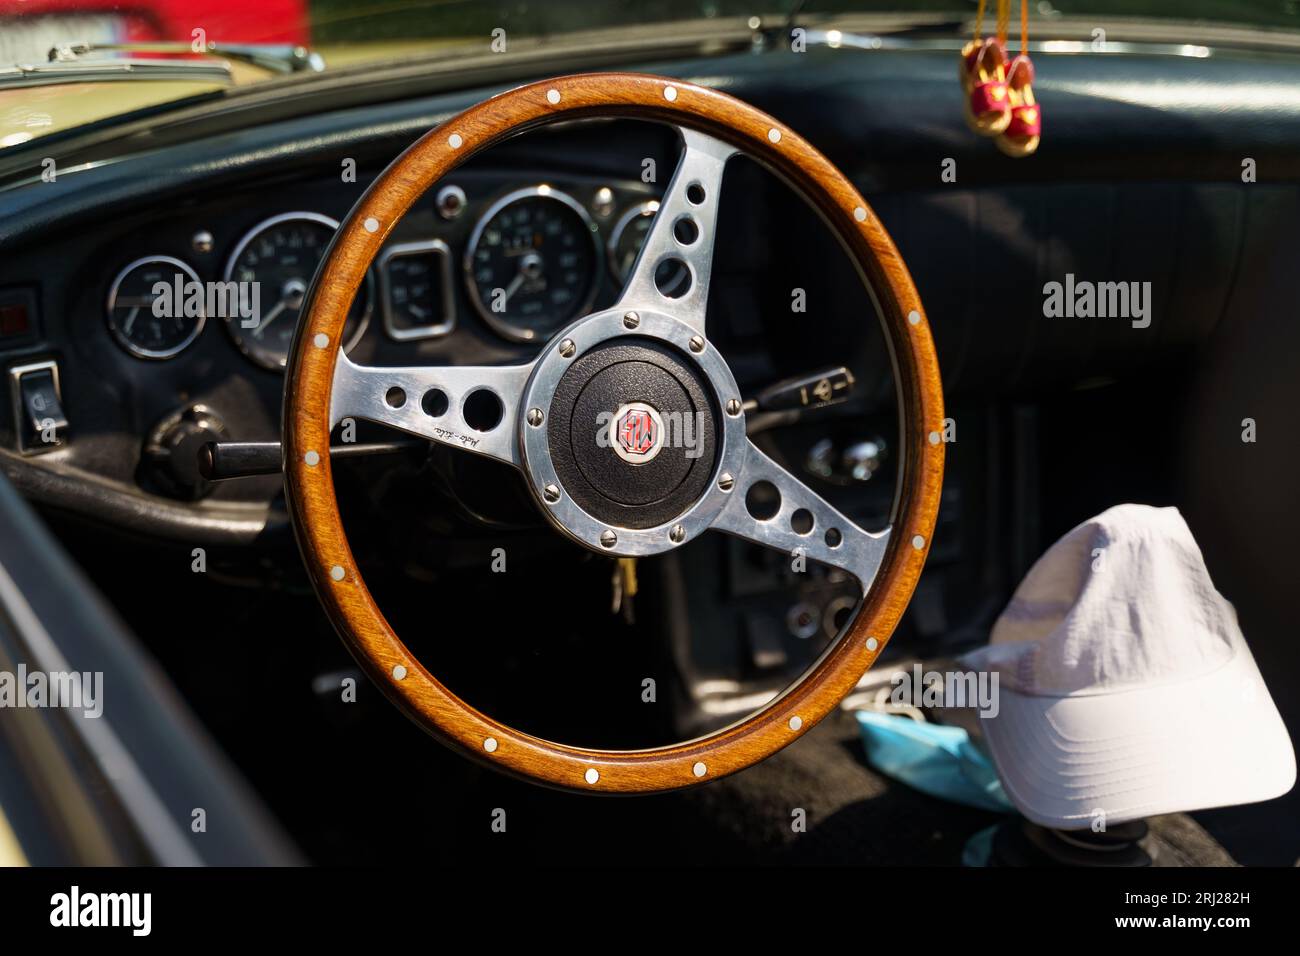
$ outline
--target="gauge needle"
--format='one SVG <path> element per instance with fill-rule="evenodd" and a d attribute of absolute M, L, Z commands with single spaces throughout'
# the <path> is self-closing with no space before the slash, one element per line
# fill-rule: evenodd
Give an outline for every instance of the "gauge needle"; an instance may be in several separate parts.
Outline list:
<path fill-rule="evenodd" d="M 119 296 L 114 303 L 115 308 L 130 308 L 130 312 L 124 321 L 122 327 L 125 334 L 129 336 L 141 308 L 150 308 L 157 297 L 152 295 L 143 295 L 141 296 Z"/>
<path fill-rule="evenodd" d="M 306 291 L 305 284 L 297 279 L 292 279 L 284 284 L 282 291 L 282 297 L 271 310 L 264 315 L 259 323 L 252 331 L 252 335 L 260 337 L 265 329 L 284 311 L 291 308 L 300 308 Z"/>
<path fill-rule="evenodd" d="M 257 326 L 253 329 L 252 334 L 255 336 L 260 336 L 265 328 L 283 311 L 287 308 L 287 300 L 281 299 L 274 307 L 265 314 Z"/>
<path fill-rule="evenodd" d="M 517 274 L 504 291 L 504 302 L 508 303 L 510 299 L 525 281 L 539 278 L 542 274 L 543 268 L 543 261 L 538 254 L 530 252 L 521 257 Z"/>
<path fill-rule="evenodd" d="M 510 299 L 523 283 L 525 279 L 524 273 L 520 271 L 503 291 L 503 304 L 507 304 Z"/>

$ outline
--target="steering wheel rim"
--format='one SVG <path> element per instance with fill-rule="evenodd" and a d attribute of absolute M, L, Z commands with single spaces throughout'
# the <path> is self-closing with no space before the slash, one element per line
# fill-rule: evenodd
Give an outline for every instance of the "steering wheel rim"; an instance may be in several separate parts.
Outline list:
<path fill-rule="evenodd" d="M 642 793 L 692 786 L 739 771 L 774 753 L 811 729 L 849 693 L 883 650 L 913 593 L 929 547 L 938 509 L 944 460 L 942 387 L 931 335 L 913 282 L 889 236 L 857 190 L 816 149 L 779 121 L 725 94 L 663 77 L 611 72 L 561 77 L 510 90 L 467 110 L 424 135 L 385 170 L 355 205 L 326 252 L 303 309 L 286 372 L 283 427 L 284 470 L 290 515 L 309 576 L 327 614 L 361 667 L 408 716 L 430 733 L 482 763 L 548 786 L 585 792 Z M 334 492 L 329 453 L 331 427 L 344 417 L 373 418 L 439 441 L 464 447 L 520 465 L 551 522 L 594 550 L 620 554 L 633 543 L 623 537 L 610 547 L 576 530 L 553 512 L 545 467 L 527 454 L 531 434 L 524 401 L 544 365 L 582 355 L 597 338 L 574 343 L 599 326 L 617 342 L 619 318 L 635 311 L 639 336 L 654 322 L 662 338 L 701 361 L 720 360 L 702 328 L 709 274 L 694 271 L 711 255 L 717 195 L 692 210 L 702 218 L 705 252 L 685 252 L 699 302 L 653 301 L 644 284 L 653 280 L 655 245 L 671 248 L 671 211 L 698 168 L 718 186 L 727 157 L 740 150 L 775 173 L 810 203 L 844 246 L 875 302 L 893 359 L 903 450 L 889 531 L 874 536 L 862 531 L 745 440 L 741 474 L 725 491 L 726 446 L 705 495 L 710 526 L 777 547 L 793 536 L 767 528 L 770 540 L 726 523 L 751 482 L 773 477 L 813 511 L 818 531 L 829 514 L 845 544 L 861 542 L 875 562 L 868 579 L 855 569 L 865 593 L 855 618 L 804 676 L 761 710 L 718 732 L 670 746 L 628 751 L 597 750 L 556 743 L 516 730 L 476 710 L 440 683 L 407 649 L 376 605 L 350 551 Z M 428 187 L 475 154 L 519 132 L 551 122 L 590 117 L 621 117 L 673 123 L 686 139 L 682 157 L 631 280 L 614 308 L 575 321 L 526 366 L 365 369 L 351 364 L 338 347 L 348 306 L 388 234 Z M 474 388 L 508 391 L 516 400 L 511 426 L 476 438 L 462 427 L 455 407 L 447 428 L 418 419 L 419 389 L 433 382 L 461 399 Z M 651 548 L 626 553 L 658 553 L 695 537 L 664 524 L 639 537 Z M 416 400 L 395 411 L 384 398 L 395 383 Z M 744 430 L 744 414 L 723 414 L 723 431 Z M 813 538 L 806 555 L 821 561 L 826 550 Z"/>

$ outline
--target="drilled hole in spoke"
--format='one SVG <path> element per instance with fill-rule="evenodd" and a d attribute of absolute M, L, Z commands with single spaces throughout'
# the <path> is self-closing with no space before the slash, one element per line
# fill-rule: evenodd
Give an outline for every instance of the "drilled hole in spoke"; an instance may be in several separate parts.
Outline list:
<path fill-rule="evenodd" d="M 678 243 L 687 246 L 694 244 L 699 239 L 700 231 L 698 225 L 692 217 L 684 216 L 675 221 L 673 233 Z"/>
<path fill-rule="evenodd" d="M 395 409 L 403 407 L 406 402 L 406 393 L 401 387 L 393 386 L 388 389 L 385 396 L 385 400 L 388 405 Z"/>
<path fill-rule="evenodd" d="M 656 268 L 654 276 L 654 282 L 660 294 L 669 299 L 682 298 L 690 289 L 692 284 L 691 275 L 688 267 L 684 261 L 675 257 L 669 257 L 660 262 Z"/>
<path fill-rule="evenodd" d="M 699 182 L 693 182 L 688 185 L 686 191 L 686 199 L 693 205 L 699 205 L 703 204 L 706 198 L 706 193 L 704 188 Z"/>
<path fill-rule="evenodd" d="M 465 400 L 462 410 L 462 414 L 466 423 L 477 431 L 486 432 L 495 428 L 501 421 L 504 414 L 504 407 L 500 398 L 488 389 L 478 389 L 470 394 Z"/>
<path fill-rule="evenodd" d="M 655 272 L 654 280 L 657 289 L 667 298 L 680 298 L 690 288 L 691 276 L 689 269 L 681 260 L 671 259 L 660 263 Z"/>
<path fill-rule="evenodd" d="M 808 509 L 800 508 L 795 511 L 791 516 L 791 527 L 794 532 L 802 536 L 812 532 L 815 522 L 814 516 Z"/>
<path fill-rule="evenodd" d="M 831 548 L 835 548 L 839 547 L 843 540 L 841 532 L 837 528 L 831 527 L 825 532 L 824 539 L 826 544 Z"/>
<path fill-rule="evenodd" d="M 766 521 L 776 516 L 781 506 L 781 496 L 779 490 L 771 482 L 760 480 L 750 487 L 746 494 L 745 504 L 748 512 L 755 520 Z"/>
<path fill-rule="evenodd" d="M 445 392 L 440 389 L 434 388 L 425 392 L 421 401 L 422 411 L 431 417 L 441 417 L 449 410 L 449 399 Z"/>

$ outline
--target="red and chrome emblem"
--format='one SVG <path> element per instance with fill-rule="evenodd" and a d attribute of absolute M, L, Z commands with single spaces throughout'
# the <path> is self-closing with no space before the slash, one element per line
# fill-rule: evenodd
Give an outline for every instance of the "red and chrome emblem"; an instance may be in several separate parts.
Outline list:
<path fill-rule="evenodd" d="M 653 407 L 641 402 L 632 402 L 621 406 L 611 421 L 609 443 L 619 457 L 632 464 L 644 464 L 654 459 L 663 446 L 665 437 L 663 419 Z"/>

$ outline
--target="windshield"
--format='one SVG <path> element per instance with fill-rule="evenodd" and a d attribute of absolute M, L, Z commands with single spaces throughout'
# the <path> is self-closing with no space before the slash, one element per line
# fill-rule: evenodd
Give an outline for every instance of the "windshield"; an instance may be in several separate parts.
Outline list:
<path fill-rule="evenodd" d="M 544 43 L 562 43 L 572 35 L 591 30 L 618 30 L 620 39 L 670 32 L 676 24 L 691 21 L 743 29 L 757 15 L 765 28 L 857 14 L 893 14 L 895 30 L 905 26 L 907 15 L 923 16 L 930 27 L 949 25 L 955 37 L 975 15 L 975 0 L 609 0 L 83 0 L 0 0 L 0 148 L 18 145 L 45 134 L 111 116 L 247 84 L 274 82 L 287 76 L 411 58 L 492 53 L 505 56 Z M 1211 21 L 1257 29 L 1300 28 L 1300 4 L 1294 0 L 1080 0 L 1032 0 L 1030 17 L 1035 35 L 1048 38 L 1067 20 L 1147 19 L 1187 25 L 1180 42 L 1198 42 L 1197 21 Z M 986 21 L 991 29 L 995 4 L 990 1 Z"/>

